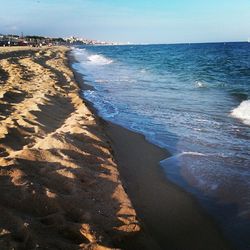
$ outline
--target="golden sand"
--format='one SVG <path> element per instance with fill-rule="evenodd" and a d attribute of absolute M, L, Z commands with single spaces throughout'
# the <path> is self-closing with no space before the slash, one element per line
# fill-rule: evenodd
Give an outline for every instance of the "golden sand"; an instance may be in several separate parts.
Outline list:
<path fill-rule="evenodd" d="M 66 54 L 69 50 L 65 47 L 41 48 L 0 48 L 0 249 L 101 249 L 118 246 L 132 235 L 140 230 L 134 209 L 121 184 L 117 167 L 113 160 L 109 142 L 95 116 L 86 106 L 78 94 L 79 90 L 69 67 Z"/>

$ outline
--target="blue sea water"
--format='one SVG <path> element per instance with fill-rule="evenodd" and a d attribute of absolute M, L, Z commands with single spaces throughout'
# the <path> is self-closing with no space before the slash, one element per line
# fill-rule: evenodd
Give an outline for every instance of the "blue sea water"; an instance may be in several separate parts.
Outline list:
<path fill-rule="evenodd" d="M 250 43 L 213 43 L 209 44 L 150 45 L 102 46 L 79 46 L 72 49 L 77 62 L 72 66 L 78 71 L 84 75 L 85 82 L 95 88 L 82 92 L 83 96 L 94 104 L 100 116 L 108 120 L 145 135 L 148 140 L 170 151 L 172 156 L 162 161 L 161 165 L 165 170 L 167 178 L 194 194 L 198 199 L 216 218 L 222 226 L 227 235 L 234 235 L 238 249 L 250 249 L 250 174 Z"/>

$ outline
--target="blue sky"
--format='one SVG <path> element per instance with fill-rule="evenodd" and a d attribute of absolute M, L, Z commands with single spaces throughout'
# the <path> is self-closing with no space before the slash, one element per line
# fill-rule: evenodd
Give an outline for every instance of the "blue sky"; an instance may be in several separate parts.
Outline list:
<path fill-rule="evenodd" d="M 0 0 L 0 33 L 31 34 L 51 36 L 60 36 L 65 37 L 73 35 L 108 41 L 144 43 L 164 43 L 230 41 L 243 41 L 250 37 L 250 0 L 151 0 L 43 0 Z"/>

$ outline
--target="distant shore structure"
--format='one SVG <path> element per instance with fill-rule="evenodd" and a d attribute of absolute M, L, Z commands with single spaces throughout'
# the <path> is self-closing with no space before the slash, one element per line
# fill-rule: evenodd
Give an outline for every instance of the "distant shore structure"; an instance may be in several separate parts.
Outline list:
<path fill-rule="evenodd" d="M 32 35 L 23 36 L 23 34 L 20 35 L 22 36 L 12 34 L 8 34 L 6 35 L 0 34 L 0 46 L 32 46 L 30 47 L 44 46 L 61 45 L 66 43 L 66 41 L 62 38 L 53 38 L 40 36 Z"/>
<path fill-rule="evenodd" d="M 13 34 L 0 34 L 0 46 L 31 46 L 35 47 L 40 46 L 64 45 L 124 45 L 124 43 L 110 42 L 96 40 L 84 38 L 80 38 L 72 36 L 68 38 L 58 38 L 46 37 L 42 36 L 30 35 L 24 36 L 22 32 L 21 36 Z"/>
<path fill-rule="evenodd" d="M 115 42 L 111 42 L 95 40 L 92 39 L 82 38 L 72 36 L 68 38 L 65 38 L 65 41 L 68 43 L 75 45 L 124 45 L 124 43 Z M 129 44 L 128 42 L 127 44 Z"/>

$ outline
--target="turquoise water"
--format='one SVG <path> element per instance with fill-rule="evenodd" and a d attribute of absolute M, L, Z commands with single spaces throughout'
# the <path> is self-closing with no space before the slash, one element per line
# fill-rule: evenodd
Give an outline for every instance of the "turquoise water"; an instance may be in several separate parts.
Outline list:
<path fill-rule="evenodd" d="M 220 43 L 216 44 L 164 45 L 98 46 L 77 47 L 72 50 L 78 62 L 74 64 L 74 68 L 83 74 L 85 82 L 95 88 L 82 92 L 83 96 L 94 104 L 100 114 L 103 118 L 145 135 L 148 140 L 166 149 L 172 153 L 172 157 L 164 160 L 161 164 L 168 178 L 195 195 L 203 206 L 216 217 L 227 235 L 234 235 L 235 241 L 239 249 L 250 249 L 250 241 L 248 237 L 250 233 L 250 43 Z"/>

